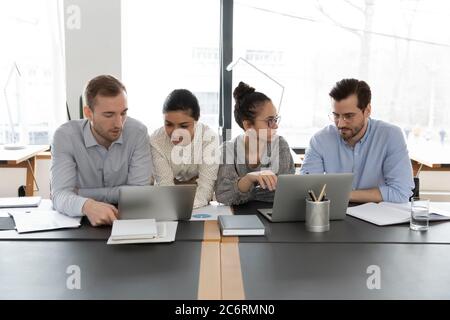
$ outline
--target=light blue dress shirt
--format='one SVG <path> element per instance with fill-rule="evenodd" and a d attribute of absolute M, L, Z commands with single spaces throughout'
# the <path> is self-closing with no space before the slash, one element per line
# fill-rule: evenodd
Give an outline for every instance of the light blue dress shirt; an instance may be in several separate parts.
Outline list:
<path fill-rule="evenodd" d="M 311 138 L 309 147 L 306 152 L 303 164 L 300 171 L 301 174 L 335 173 L 354 173 L 353 190 L 379 188 L 382 195 L 383 201 L 400 203 L 409 201 L 414 185 L 412 173 L 412 167 L 403 133 L 400 128 L 379 120 L 369 119 L 367 131 L 361 140 L 353 148 L 342 139 L 336 126 L 330 125 L 319 131 Z"/>
<path fill-rule="evenodd" d="M 52 147 L 51 184 L 51 196 L 55 210 L 68 215 L 75 216 L 82 216 L 82 207 L 89 198 L 99 201 L 114 204 L 118 203 L 119 186 L 130 185 L 150 185 L 152 173 L 152 165 L 148 132 L 146 126 L 133 118 L 128 117 L 125 122 L 121 136 L 111 144 L 108 149 L 98 143 L 92 134 L 88 120 L 72 120 L 59 127 L 54 135 Z"/>

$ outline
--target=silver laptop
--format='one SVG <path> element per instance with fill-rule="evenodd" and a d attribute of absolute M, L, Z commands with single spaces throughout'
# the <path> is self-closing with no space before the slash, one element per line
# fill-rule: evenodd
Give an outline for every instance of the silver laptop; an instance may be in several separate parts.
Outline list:
<path fill-rule="evenodd" d="M 176 185 L 174 186 L 127 186 L 119 188 L 119 201 L 118 206 L 120 219 L 155 219 L 158 221 L 166 221 L 187 220 L 191 217 L 196 189 L 196 185 Z"/>
<path fill-rule="evenodd" d="M 341 220 L 345 218 L 347 208 L 352 187 L 353 173 L 346 173 L 342 174 L 319 174 L 297 175 L 282 175 L 278 176 L 277 189 L 276 187 L 273 209 L 257 209 L 261 214 L 272 222 L 305 221 L 305 198 L 309 197 L 308 190 L 313 190 L 317 197 L 326 182 L 326 196 L 330 201 L 330 220 Z"/>

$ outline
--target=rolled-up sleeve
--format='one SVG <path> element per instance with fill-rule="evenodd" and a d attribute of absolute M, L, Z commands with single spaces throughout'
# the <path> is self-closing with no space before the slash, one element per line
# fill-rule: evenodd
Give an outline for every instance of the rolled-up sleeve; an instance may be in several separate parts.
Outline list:
<path fill-rule="evenodd" d="M 387 154 L 383 164 L 384 184 L 379 186 L 380 191 L 382 195 L 383 201 L 401 203 L 408 202 L 414 187 L 411 162 L 409 157 L 406 143 L 402 133 L 399 128 L 393 128 L 389 136 Z"/>

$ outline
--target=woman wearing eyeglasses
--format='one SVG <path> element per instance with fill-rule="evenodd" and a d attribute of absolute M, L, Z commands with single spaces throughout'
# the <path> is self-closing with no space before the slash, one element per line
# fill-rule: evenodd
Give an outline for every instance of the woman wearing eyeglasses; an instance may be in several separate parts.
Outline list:
<path fill-rule="evenodd" d="M 270 99 L 264 94 L 244 83 L 240 82 L 233 92 L 235 101 L 234 112 L 235 121 L 245 132 L 231 141 L 225 142 L 222 148 L 222 162 L 219 168 L 215 189 L 217 201 L 229 205 L 239 204 L 254 200 L 272 202 L 277 183 L 277 174 L 295 174 L 295 169 L 289 146 L 284 138 L 276 134 L 280 118 L 275 107 Z"/>
<path fill-rule="evenodd" d="M 206 125 L 198 121 L 200 114 L 200 108 L 197 98 L 189 91 L 185 89 L 178 89 L 171 92 L 165 101 L 163 108 L 164 126 L 157 130 L 151 135 L 150 139 L 154 170 L 155 184 L 165 186 L 180 184 L 196 184 L 197 188 L 194 203 L 195 208 L 206 206 L 212 198 L 219 162 L 219 148 L 218 137 L 215 132 Z"/>

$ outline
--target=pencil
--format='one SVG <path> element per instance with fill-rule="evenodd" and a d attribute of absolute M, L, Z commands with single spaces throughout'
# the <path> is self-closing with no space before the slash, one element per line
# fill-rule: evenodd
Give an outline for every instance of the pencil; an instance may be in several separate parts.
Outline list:
<path fill-rule="evenodd" d="M 311 190 L 311 191 L 313 198 L 313 199 L 316 203 L 318 200 L 313 190 Z"/>
<path fill-rule="evenodd" d="M 318 202 L 322 201 L 326 186 L 326 184 L 324 184 L 320 194 L 319 197 L 318 201 L 320 201 Z"/>

